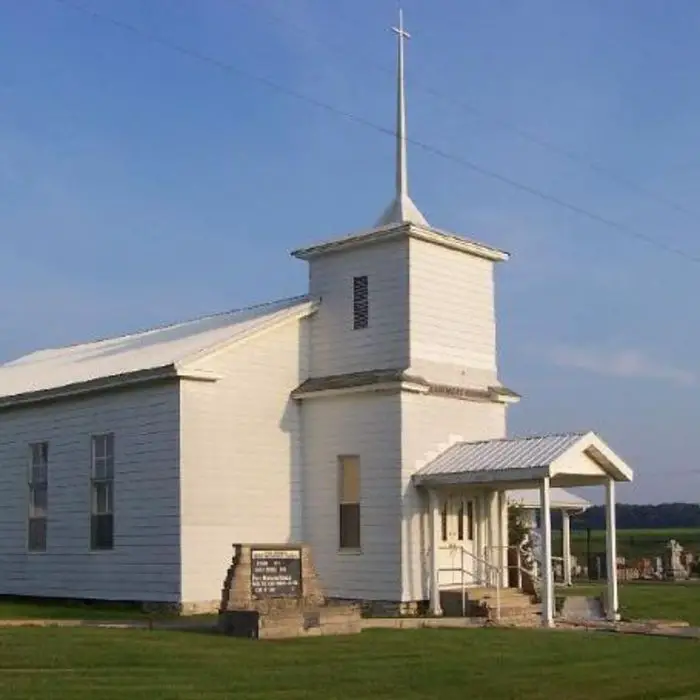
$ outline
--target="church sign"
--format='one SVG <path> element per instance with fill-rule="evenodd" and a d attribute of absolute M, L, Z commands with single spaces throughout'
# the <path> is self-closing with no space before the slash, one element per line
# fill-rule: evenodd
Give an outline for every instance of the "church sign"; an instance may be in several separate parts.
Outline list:
<path fill-rule="evenodd" d="M 253 597 L 258 599 L 266 598 L 300 597 L 302 592 L 301 577 L 301 549 L 252 549 L 251 554 L 251 585 Z"/>

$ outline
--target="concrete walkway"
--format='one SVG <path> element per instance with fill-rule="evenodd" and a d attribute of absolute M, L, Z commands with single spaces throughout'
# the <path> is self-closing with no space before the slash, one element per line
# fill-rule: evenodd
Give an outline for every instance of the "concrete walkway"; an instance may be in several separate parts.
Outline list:
<path fill-rule="evenodd" d="M 210 619 L 183 618 L 175 620 L 113 620 L 45 619 L 14 619 L 0 620 L 0 628 L 25 628 L 29 627 L 48 628 L 87 628 L 165 630 L 181 631 L 196 630 L 216 630 L 216 621 Z M 539 626 L 528 625 L 528 629 L 539 629 L 543 631 L 560 631 L 601 632 L 690 639 L 700 639 L 700 627 L 693 627 L 682 621 L 643 621 L 621 622 L 557 620 L 556 627 L 550 630 Z M 498 623 L 479 618 L 446 617 L 440 618 L 410 618 L 366 618 L 362 620 L 362 629 L 475 629 L 487 627 L 514 629 L 518 626 L 506 622 Z"/>

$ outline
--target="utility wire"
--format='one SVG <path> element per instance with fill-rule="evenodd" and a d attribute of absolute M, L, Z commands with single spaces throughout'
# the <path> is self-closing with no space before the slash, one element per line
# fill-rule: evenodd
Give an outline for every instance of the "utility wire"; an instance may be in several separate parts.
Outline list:
<path fill-rule="evenodd" d="M 72 0 L 54 0 L 54 2 L 73 9 L 93 19 L 107 23 L 160 46 L 218 68 L 226 72 L 237 74 L 265 85 L 270 88 L 286 95 L 315 106 L 328 112 L 392 137 L 396 138 L 395 131 L 379 125 L 365 118 L 341 109 L 263 76 L 257 75 L 183 45 L 167 40 L 129 23 L 104 14 Z M 613 229 L 627 236 L 646 243 L 694 263 L 700 263 L 700 256 L 670 245 L 630 227 L 555 196 L 496 172 L 462 157 L 450 153 L 417 139 L 406 137 L 406 142 L 436 156 L 454 163 L 481 175 L 509 186 Z"/>
<path fill-rule="evenodd" d="M 676 211 L 691 217 L 697 222 L 700 212 L 694 211 L 669 198 L 634 181 L 602 164 L 590 160 L 573 150 L 563 147 L 525 130 L 517 124 L 492 113 L 488 113 L 463 99 L 457 99 L 411 77 L 407 77 L 406 82 L 418 89 L 479 118 L 484 121 L 491 122 L 503 130 L 511 132 L 520 138 L 587 168 L 593 172 L 604 176 L 620 185 L 629 189 L 646 198 L 650 198 Z M 307 28 L 280 15 L 266 7 L 264 11 L 266 16 L 279 23 L 311 36 Z M 364 62 L 369 66 L 384 73 L 391 73 L 391 69 L 371 59 L 363 53 Z M 257 12 L 261 7 L 248 0 L 232 0 L 246 5 Z M 353 51 L 343 51 L 344 55 L 358 56 L 358 46 L 345 44 Z M 339 47 L 338 42 L 322 41 L 314 36 L 316 40 L 331 48 Z"/>

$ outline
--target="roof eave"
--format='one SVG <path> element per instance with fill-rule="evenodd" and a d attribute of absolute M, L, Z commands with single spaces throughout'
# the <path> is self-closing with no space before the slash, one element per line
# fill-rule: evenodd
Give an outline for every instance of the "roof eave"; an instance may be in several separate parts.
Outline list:
<path fill-rule="evenodd" d="M 618 482 L 632 482 L 634 478 L 634 473 L 631 467 L 618 455 L 593 431 L 589 431 L 583 435 L 578 443 L 574 448 L 581 449 L 582 453 L 594 462 L 609 477 Z M 556 462 L 553 466 L 556 468 Z"/>
<path fill-rule="evenodd" d="M 214 382 L 221 379 L 221 375 L 204 370 L 190 369 L 179 369 L 173 363 L 162 366 L 98 378 L 43 390 L 26 392 L 0 398 L 0 410 L 13 408 L 100 392 L 109 391 L 169 379 L 181 379 L 205 382 Z"/>
<path fill-rule="evenodd" d="M 42 390 L 25 392 L 0 398 L 0 410 L 82 395 L 99 391 L 105 391 L 160 380 L 180 377 L 172 363 L 167 365 L 114 375 Z"/>
<path fill-rule="evenodd" d="M 434 228 L 409 222 L 401 224 L 392 224 L 307 247 L 294 250 L 291 255 L 299 259 L 308 261 L 325 254 L 354 248 L 359 246 L 391 240 L 404 235 L 496 262 L 500 262 L 508 260 L 510 256 L 507 252 Z"/>
<path fill-rule="evenodd" d="M 471 484 L 476 485 L 492 483 L 526 483 L 549 476 L 549 466 L 543 467 L 521 468 L 497 470 L 489 470 L 454 472 L 442 473 L 438 472 L 434 473 L 429 472 L 422 474 L 418 472 L 412 476 L 413 485 L 426 487 L 435 486 L 453 486 Z"/>

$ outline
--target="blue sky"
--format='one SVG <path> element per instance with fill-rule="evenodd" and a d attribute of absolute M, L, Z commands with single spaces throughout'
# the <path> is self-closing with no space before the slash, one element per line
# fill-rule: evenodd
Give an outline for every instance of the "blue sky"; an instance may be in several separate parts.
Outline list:
<path fill-rule="evenodd" d="M 388 27 L 397 20 L 395 0 L 79 0 L 89 8 L 237 68 L 226 71 L 49 0 L 0 3 L 0 362 L 34 349 L 114 334 L 297 293 L 306 289 L 306 265 L 288 258 L 291 248 L 371 226 L 389 201 L 393 184 L 393 140 L 387 135 L 270 88 L 252 74 L 385 127 L 393 127 L 395 44 Z M 697 500 L 700 487 L 698 385 L 700 266 L 698 183 L 700 5 L 693 0 L 661 3 L 651 0 L 557 2 L 541 0 L 404 0 L 406 24 L 413 36 L 407 54 L 409 136 L 687 252 L 683 258 L 417 147 L 409 148 L 410 194 L 432 224 L 510 250 L 513 258 L 497 270 L 501 378 L 525 398 L 511 413 L 509 429 L 515 434 L 593 427 L 637 470 L 637 484 L 619 489 L 625 501 Z M 616 174 L 613 178 L 586 165 L 593 162 Z"/>

